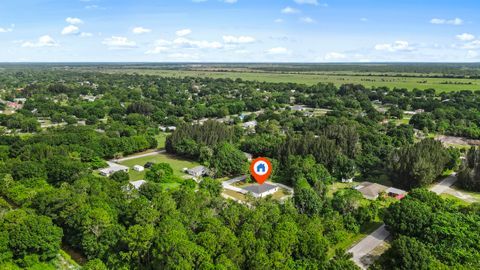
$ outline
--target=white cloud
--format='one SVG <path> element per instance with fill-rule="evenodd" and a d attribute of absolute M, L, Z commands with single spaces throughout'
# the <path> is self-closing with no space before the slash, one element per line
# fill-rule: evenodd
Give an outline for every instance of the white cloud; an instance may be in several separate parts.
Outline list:
<path fill-rule="evenodd" d="M 294 2 L 296 2 L 298 4 L 306 4 L 317 5 L 319 4 L 317 0 L 294 0 Z"/>
<path fill-rule="evenodd" d="M 84 38 L 88 37 L 92 37 L 94 35 L 91 33 L 85 32 L 81 32 L 83 33 L 80 33 L 80 37 Z"/>
<path fill-rule="evenodd" d="M 277 19 L 275 19 L 274 22 L 277 23 L 281 23 L 285 20 L 279 18 Z"/>
<path fill-rule="evenodd" d="M 391 44 L 385 43 L 387 44 L 379 44 L 375 45 L 375 50 L 382 51 L 396 52 L 399 51 L 410 51 L 414 50 L 407 41 L 395 41 L 395 42 Z"/>
<path fill-rule="evenodd" d="M 480 55 L 479 52 L 471 50 L 470 49 L 467 53 L 467 58 L 476 58 Z"/>
<path fill-rule="evenodd" d="M 174 44 L 180 47 L 186 48 L 190 48 L 211 49 L 218 49 L 223 47 L 223 45 L 219 42 L 200 41 L 187 39 L 188 38 L 179 37 L 173 41 Z"/>
<path fill-rule="evenodd" d="M 255 38 L 248 36 L 232 36 L 228 35 L 230 36 L 223 36 L 223 40 L 225 43 L 234 44 L 242 44 L 251 43 L 255 42 Z"/>
<path fill-rule="evenodd" d="M 4 28 L 0 27 L 0 33 L 5 33 L 12 32 L 14 27 L 16 26 L 12 24 L 9 28 Z"/>
<path fill-rule="evenodd" d="M 329 52 L 331 53 L 327 53 L 324 58 L 328 61 L 329 60 L 342 60 L 346 59 L 346 55 L 341 53 L 335 52 Z"/>
<path fill-rule="evenodd" d="M 63 29 L 61 32 L 62 35 L 69 35 L 78 34 L 79 32 L 79 28 L 77 26 L 73 25 L 69 25 L 64 28 Z"/>
<path fill-rule="evenodd" d="M 81 19 L 72 17 L 69 17 L 65 19 L 66 22 L 72 25 L 84 24 L 83 23 L 83 21 Z"/>
<path fill-rule="evenodd" d="M 432 24 L 440 24 L 457 25 L 461 25 L 463 24 L 463 20 L 459 18 L 450 19 L 446 19 L 434 18 L 429 22 Z"/>
<path fill-rule="evenodd" d="M 310 23 L 308 24 L 312 23 L 315 23 L 315 20 L 309 17 L 303 17 L 299 20 L 304 23 Z"/>
<path fill-rule="evenodd" d="M 286 48 L 282 47 L 276 47 L 272 48 L 266 51 L 269 54 L 286 54 L 290 51 Z"/>
<path fill-rule="evenodd" d="M 224 3 L 227 3 L 232 4 L 237 2 L 237 0 L 223 0 Z"/>
<path fill-rule="evenodd" d="M 128 40 L 128 38 L 127 37 L 115 36 L 110 37 L 112 38 L 107 38 L 102 41 L 102 44 L 106 45 L 112 49 L 128 49 L 137 47 L 137 45 L 135 41 Z"/>
<path fill-rule="evenodd" d="M 465 33 L 455 36 L 458 37 L 456 38 L 462 41 L 470 41 L 475 39 L 475 36 L 471 34 L 467 33 Z"/>
<path fill-rule="evenodd" d="M 464 49 L 474 50 L 475 49 L 480 49 L 480 40 L 474 40 L 470 42 L 469 42 L 462 47 Z"/>
<path fill-rule="evenodd" d="M 141 27 L 135 27 L 132 29 L 132 33 L 136 34 L 140 34 L 149 33 L 153 30 L 147 28 Z"/>
<path fill-rule="evenodd" d="M 280 11 L 282 12 L 280 13 L 287 14 L 293 14 L 300 13 L 300 10 L 290 7 L 286 6 L 288 7 L 286 7 Z"/>
<path fill-rule="evenodd" d="M 183 29 L 176 31 L 176 35 L 180 37 L 182 37 L 188 35 L 192 33 L 192 30 L 187 28 L 188 29 Z"/>
<path fill-rule="evenodd" d="M 23 43 L 21 46 L 24 47 L 28 48 L 41 47 L 54 47 L 59 46 L 57 42 L 51 37 L 49 35 L 45 35 L 40 37 L 39 37 L 37 41 L 33 42 L 28 41 Z"/>
<path fill-rule="evenodd" d="M 170 48 L 162 46 L 157 46 L 145 52 L 147 54 L 159 54 L 170 50 Z"/>

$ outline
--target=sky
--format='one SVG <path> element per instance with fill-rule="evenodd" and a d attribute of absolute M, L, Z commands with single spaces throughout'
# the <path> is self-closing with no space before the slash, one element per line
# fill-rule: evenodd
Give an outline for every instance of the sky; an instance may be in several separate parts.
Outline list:
<path fill-rule="evenodd" d="M 480 62 L 480 1 L 473 0 L 213 0 L 0 0 L 0 62 Z"/>

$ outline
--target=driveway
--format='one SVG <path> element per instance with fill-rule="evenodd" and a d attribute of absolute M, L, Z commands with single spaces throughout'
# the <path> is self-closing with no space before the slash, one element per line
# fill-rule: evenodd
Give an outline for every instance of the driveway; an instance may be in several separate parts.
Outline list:
<path fill-rule="evenodd" d="M 157 150 L 155 151 L 142 154 L 134 155 L 118 159 L 116 159 L 110 160 L 113 162 L 117 163 L 129 160 L 140 158 L 144 157 L 156 155 L 167 152 L 164 150 Z"/>

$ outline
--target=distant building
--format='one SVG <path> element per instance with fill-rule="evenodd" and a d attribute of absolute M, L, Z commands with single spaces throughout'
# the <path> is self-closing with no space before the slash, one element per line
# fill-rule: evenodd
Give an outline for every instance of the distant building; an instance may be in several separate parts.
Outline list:
<path fill-rule="evenodd" d="M 103 176 L 104 176 L 108 177 L 117 172 L 122 171 L 127 173 L 129 172 L 129 168 L 126 166 L 121 165 L 116 163 L 110 162 L 108 162 L 106 163 L 110 166 L 109 167 L 102 169 L 99 170 L 100 174 Z"/>
<path fill-rule="evenodd" d="M 254 121 L 249 121 L 242 124 L 243 128 L 246 129 L 254 129 L 257 125 L 258 124 L 257 121 L 253 120 Z"/>
<path fill-rule="evenodd" d="M 253 155 L 249 153 L 243 152 L 248 161 L 252 161 L 253 159 Z"/>
<path fill-rule="evenodd" d="M 195 177 L 200 177 L 208 173 L 208 169 L 204 166 L 199 166 L 189 169 L 187 169 L 187 173 Z"/>
<path fill-rule="evenodd" d="M 257 184 L 256 184 L 241 188 L 243 189 L 250 193 L 256 198 L 260 198 L 265 197 L 269 195 L 271 195 L 275 193 L 279 190 L 279 186 L 265 183 L 261 185 Z"/>
<path fill-rule="evenodd" d="M 355 187 L 356 191 L 357 190 L 361 193 L 362 193 L 365 198 L 373 200 L 377 199 L 380 193 L 384 192 L 388 187 L 386 186 L 375 183 L 368 182 L 364 182 Z"/>
<path fill-rule="evenodd" d="M 304 111 L 306 109 L 305 106 L 301 105 L 292 105 L 294 106 L 290 106 L 290 109 L 293 111 Z"/>
<path fill-rule="evenodd" d="M 377 199 L 380 193 L 385 193 L 387 196 L 392 197 L 398 199 L 402 199 L 407 193 L 406 191 L 399 189 L 391 187 L 388 187 L 380 184 L 368 182 L 364 182 L 354 187 L 354 188 L 360 192 L 362 193 L 365 198 L 373 200 Z"/>
<path fill-rule="evenodd" d="M 143 172 L 145 169 L 143 166 L 139 165 L 135 165 L 134 167 L 133 165 L 133 170 L 139 172 Z"/>
<path fill-rule="evenodd" d="M 132 188 L 138 189 L 136 190 L 140 189 L 140 187 L 146 183 L 148 183 L 144 180 L 140 180 L 136 181 L 132 181 L 128 183 L 134 187 Z"/>
<path fill-rule="evenodd" d="M 388 196 L 398 199 L 402 199 L 406 196 L 407 192 L 403 190 L 392 187 L 385 189 L 385 194 L 386 192 Z"/>

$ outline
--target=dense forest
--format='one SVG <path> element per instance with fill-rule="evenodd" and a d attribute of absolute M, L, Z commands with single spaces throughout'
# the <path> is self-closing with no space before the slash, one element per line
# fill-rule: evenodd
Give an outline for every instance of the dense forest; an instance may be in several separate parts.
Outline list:
<path fill-rule="evenodd" d="M 460 170 L 460 183 L 465 189 L 478 190 L 478 150 L 463 152 L 427 137 L 432 133 L 480 139 L 480 92 L 467 91 L 444 93 L 406 89 L 370 88 L 350 84 L 339 87 L 321 83 L 311 86 L 287 83 L 269 83 L 226 79 L 172 78 L 138 75 L 117 75 L 36 66 L 28 68 L 9 67 L 0 74 L 1 99 L 4 113 L 0 115 L 0 269 L 55 269 L 63 249 L 75 251 L 85 269 L 358 269 L 345 251 L 344 242 L 383 220 L 394 236 L 392 247 L 375 265 L 375 269 L 436 269 L 450 267 L 473 269 L 478 261 L 480 212 L 477 204 L 460 206 L 421 189 L 437 181 L 445 171 Z M 106 167 L 106 161 L 157 148 L 157 135 L 171 126 L 164 148 L 169 154 L 198 162 L 211 169 L 200 183 L 179 178 L 168 163 L 156 163 L 146 174 L 147 183 L 137 190 L 125 189 L 130 177 L 125 172 L 102 178 L 96 169 Z M 220 179 L 247 173 L 248 165 L 245 153 L 269 158 L 273 165 L 271 180 L 294 187 L 293 198 L 280 203 L 272 198 L 257 199 L 249 196 L 243 204 L 223 198 Z M 386 178 L 395 186 L 412 192 L 402 201 L 366 200 L 354 189 L 332 189 L 333 184 L 353 178 L 357 181 L 377 182 Z M 13 111 L 8 106 L 24 98 L 24 104 Z M 166 188 L 162 183 L 179 182 L 179 188 Z M 425 254 L 426 260 L 420 262 L 412 250 Z M 414 111 L 415 115 L 405 121 L 404 113 Z M 466 162 L 460 165 L 461 154 L 466 154 Z"/>

